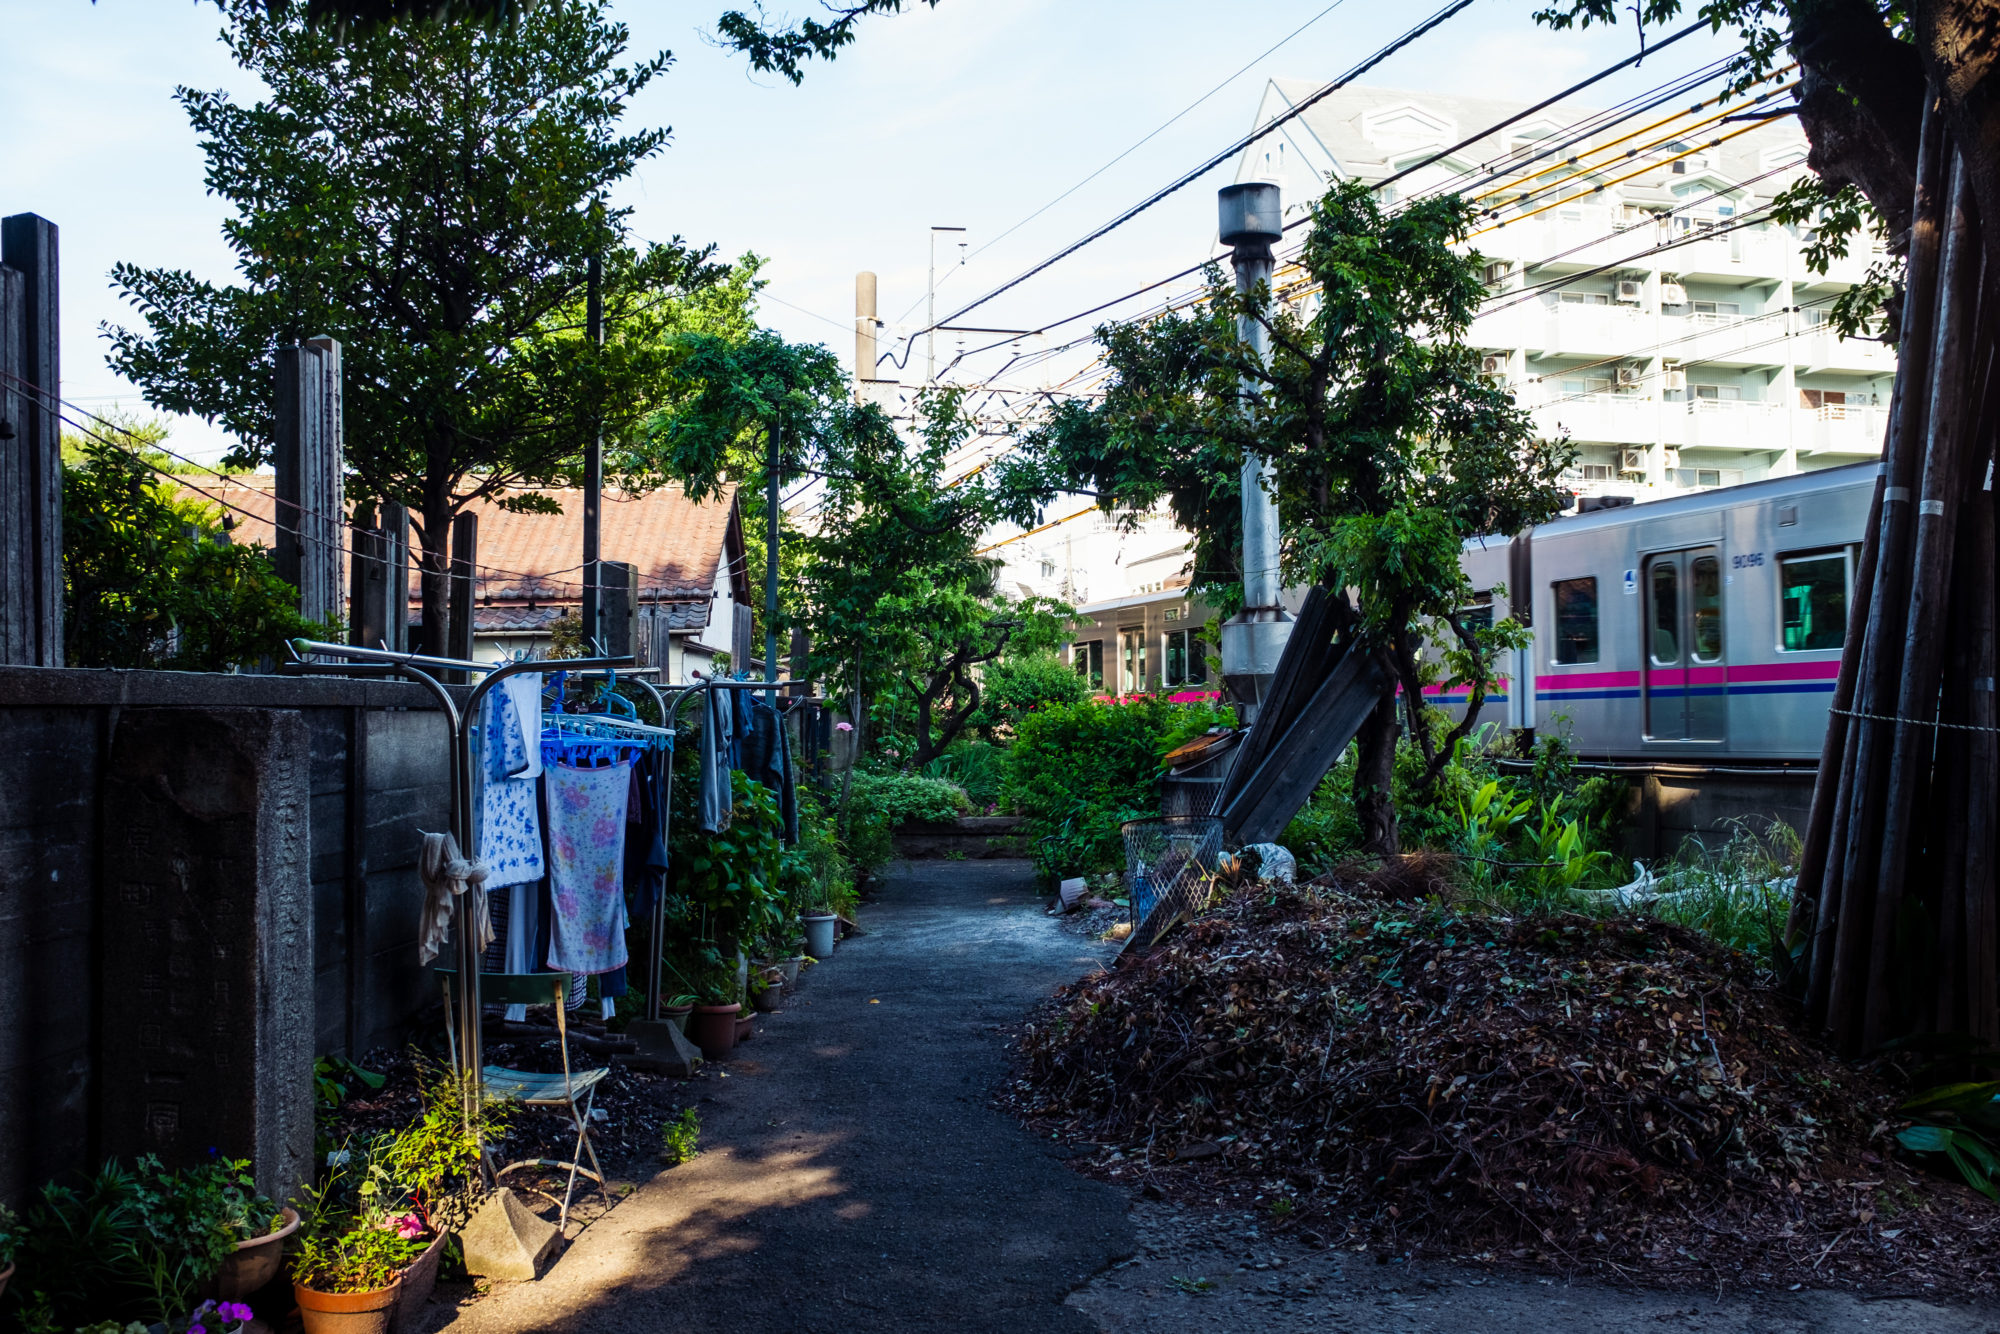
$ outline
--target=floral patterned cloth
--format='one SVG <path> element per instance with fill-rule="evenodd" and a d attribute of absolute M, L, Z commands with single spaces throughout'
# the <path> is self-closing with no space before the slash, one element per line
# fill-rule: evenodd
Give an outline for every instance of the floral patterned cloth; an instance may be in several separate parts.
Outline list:
<path fill-rule="evenodd" d="M 548 964 L 553 969 L 589 975 L 612 971 L 629 962 L 624 931 L 626 924 L 622 874 L 630 775 L 627 763 L 592 769 L 549 763 L 545 767 L 553 922 Z"/>
<path fill-rule="evenodd" d="M 489 868 L 488 889 L 540 880 L 545 871 L 536 778 L 540 770 L 540 717 L 538 685 L 534 676 L 508 678 L 482 699 L 479 743 L 478 856 Z M 530 688 L 525 692 L 510 688 L 519 680 Z"/>

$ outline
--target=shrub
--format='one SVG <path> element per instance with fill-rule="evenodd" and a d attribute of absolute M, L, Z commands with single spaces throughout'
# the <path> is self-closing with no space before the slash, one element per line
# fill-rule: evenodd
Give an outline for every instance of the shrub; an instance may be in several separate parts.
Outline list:
<path fill-rule="evenodd" d="M 919 774 L 866 774 L 857 772 L 853 777 L 850 801 L 875 813 L 892 829 L 911 823 L 949 823 L 971 810 L 971 804 L 964 789 L 952 782 Z"/>
<path fill-rule="evenodd" d="M 1047 706 L 1022 718 L 1009 759 L 1006 800 L 1027 818 L 1027 831 L 1036 841 L 1037 869 L 1046 877 L 1107 872 L 1123 868 L 1123 846 L 1118 827 L 1124 820 L 1158 814 L 1163 755 L 1183 742 L 1231 719 L 1229 711 L 1210 704 L 1174 704 L 1151 697 L 1118 702 L 1085 701 Z"/>
<path fill-rule="evenodd" d="M 963 790 L 975 811 L 985 811 L 1001 803 L 1006 774 L 1007 751 L 1005 747 L 984 742 L 962 740 L 925 766 L 925 775 L 955 784 Z"/>
<path fill-rule="evenodd" d="M 1048 706 L 1074 704 L 1090 698 L 1092 692 L 1087 681 L 1052 651 L 1002 660 L 987 666 L 981 681 L 981 705 L 972 722 L 991 740 L 999 734 L 1012 734 L 1026 715 Z"/>

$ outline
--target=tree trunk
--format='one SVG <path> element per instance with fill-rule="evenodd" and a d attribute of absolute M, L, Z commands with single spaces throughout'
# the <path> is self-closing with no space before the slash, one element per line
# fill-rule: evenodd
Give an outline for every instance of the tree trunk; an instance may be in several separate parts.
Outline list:
<path fill-rule="evenodd" d="M 1393 780 L 1396 742 L 1401 730 L 1397 720 L 1397 700 L 1393 689 L 1386 691 L 1357 734 L 1358 759 L 1354 777 L 1353 800 L 1362 831 L 1362 851 L 1366 854 L 1388 857 L 1400 854 L 1400 840 L 1393 794 Z"/>

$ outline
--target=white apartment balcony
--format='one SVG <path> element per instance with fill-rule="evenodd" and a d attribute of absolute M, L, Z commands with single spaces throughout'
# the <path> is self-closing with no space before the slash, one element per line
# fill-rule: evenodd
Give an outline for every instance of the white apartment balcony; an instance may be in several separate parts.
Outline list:
<path fill-rule="evenodd" d="M 1739 284 L 1755 278 L 1776 279 L 1803 268 L 1790 262 L 1794 244 L 1790 234 L 1778 228 L 1745 227 L 1705 237 L 1662 253 L 1653 262 L 1680 275 L 1683 281 Z"/>
<path fill-rule="evenodd" d="M 1827 274 L 1821 275 L 1812 273 L 1806 269 L 1802 261 L 1796 265 L 1793 274 L 1795 284 L 1802 288 L 1829 288 L 1838 290 L 1861 284 L 1871 264 L 1885 255 L 1885 249 L 1871 237 L 1864 240 L 1851 241 L 1848 255 L 1830 262 Z"/>
<path fill-rule="evenodd" d="M 1888 407 L 1828 405 L 1815 409 L 1799 408 L 1799 415 L 1805 419 L 1806 430 L 1794 434 L 1802 453 L 1812 455 L 1844 455 L 1867 456 L 1879 454 L 1884 446 L 1888 421 Z"/>
<path fill-rule="evenodd" d="M 1643 314 L 1637 307 L 1560 302 L 1552 307 L 1545 307 L 1546 319 L 1538 350 L 1549 356 L 1601 358 L 1629 355 L 1633 349 L 1647 347 L 1656 342 L 1654 317 Z"/>
<path fill-rule="evenodd" d="M 1782 364 L 1788 354 L 1782 341 L 1787 327 L 1782 314 L 1766 318 L 1746 318 L 1733 314 L 1690 313 L 1664 315 L 1660 322 L 1662 353 L 1682 363 L 1727 366 L 1768 366 Z"/>
<path fill-rule="evenodd" d="M 1794 362 L 1813 372 L 1830 372 L 1869 375 L 1891 375 L 1896 367 L 1896 354 L 1885 344 L 1875 339 L 1840 338 L 1824 322 L 1824 313 L 1815 309 L 1800 313 L 1807 330 L 1795 343 Z"/>
<path fill-rule="evenodd" d="M 1657 442 L 1675 446 L 1681 443 L 1687 418 L 1682 405 L 1631 394 L 1591 393 L 1572 396 L 1546 395 L 1547 403 L 1528 407 L 1540 433 L 1551 438 L 1566 432 L 1573 441 L 1647 447 Z"/>
<path fill-rule="evenodd" d="M 1636 394 L 1600 393 L 1565 395 L 1540 389 L 1521 392 L 1516 402 L 1529 411 L 1540 434 L 1551 438 L 1566 433 L 1574 443 L 1634 447 L 1658 444 L 1675 449 L 1742 452 L 1798 450 L 1802 455 L 1867 456 L 1880 453 L 1888 411 L 1885 407 L 1834 405 L 1816 409 L 1752 401 L 1665 401 Z"/>

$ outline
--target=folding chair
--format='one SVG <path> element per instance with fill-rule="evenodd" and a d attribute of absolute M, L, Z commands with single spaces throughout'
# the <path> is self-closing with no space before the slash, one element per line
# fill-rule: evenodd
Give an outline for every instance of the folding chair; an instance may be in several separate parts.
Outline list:
<path fill-rule="evenodd" d="M 518 1168 L 537 1166 L 568 1169 L 569 1177 L 562 1200 L 559 1227 L 564 1227 L 578 1174 L 596 1181 L 607 1208 L 613 1204 L 588 1131 L 596 1086 L 611 1072 L 607 1067 L 572 1072 L 567 1045 L 566 1001 L 572 977 L 567 971 L 529 974 L 479 974 L 480 1001 L 502 1004 L 553 1004 L 563 1067 L 561 1075 L 524 1072 L 492 1065 L 482 1066 L 481 1077 L 486 1102 L 514 1101 L 530 1107 L 561 1107 L 569 1111 L 577 1131 L 577 1143 L 568 1162 L 538 1158 L 520 1160 L 492 1170 L 494 1179 Z M 453 989 L 457 970 L 438 968 L 444 992 L 447 1031 L 454 1067 L 458 1062 Z M 579 1153 L 589 1156 L 590 1168 L 575 1161 Z"/>

